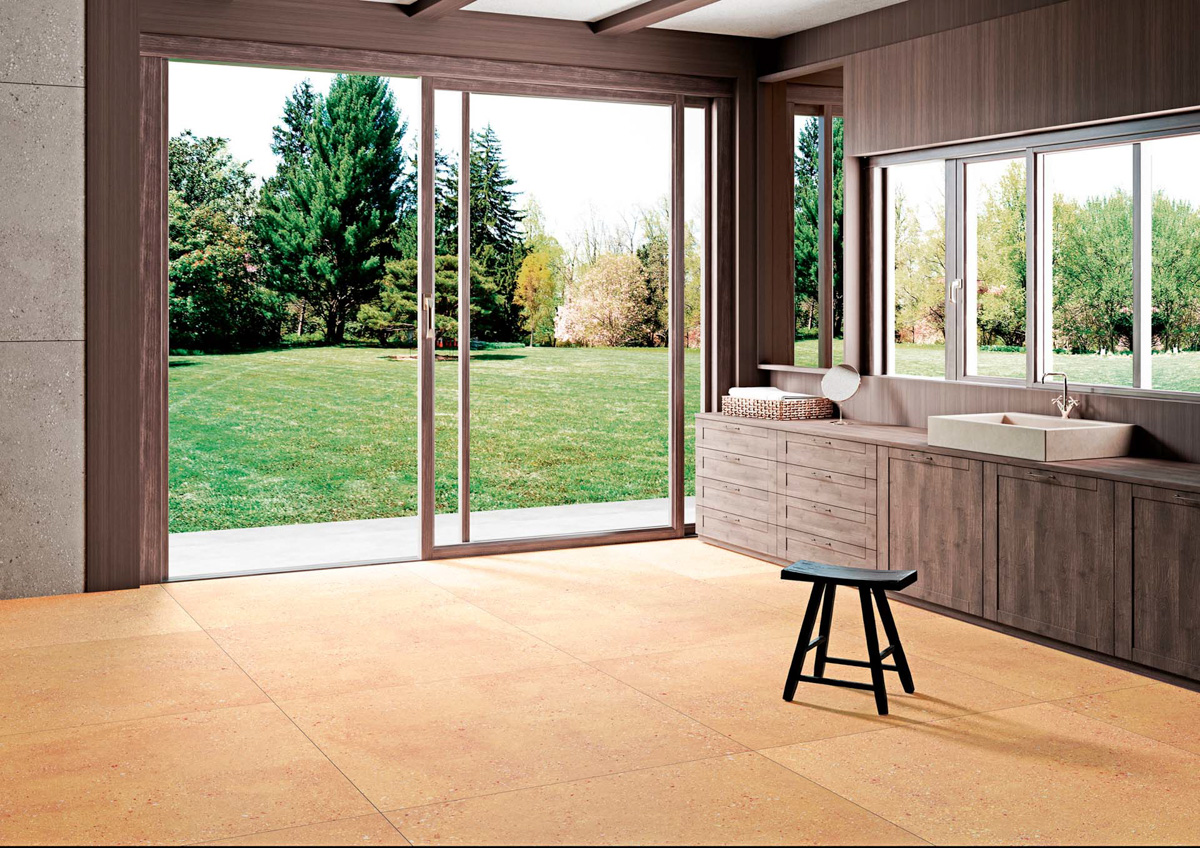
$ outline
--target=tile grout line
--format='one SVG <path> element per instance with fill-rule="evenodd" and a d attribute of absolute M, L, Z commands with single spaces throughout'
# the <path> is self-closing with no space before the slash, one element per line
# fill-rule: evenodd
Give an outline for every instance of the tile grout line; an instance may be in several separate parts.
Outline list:
<path fill-rule="evenodd" d="M 188 846 L 195 846 L 208 845 L 213 843 L 286 832 L 286 831 L 342 822 L 351 822 L 363 819 L 374 818 L 380 815 L 391 827 L 395 828 L 387 818 L 386 814 L 379 812 L 334 819 L 306 824 L 260 831 L 243 832 L 214 840 L 204 840 L 200 842 L 182 843 Z M 414 844 L 405 835 L 399 834 L 410 845 Z"/>
<path fill-rule="evenodd" d="M 326 760 L 369 805 L 407 842 L 411 845 L 411 841 L 392 824 L 378 807 L 342 769 L 295 721 L 238 662 L 195 618 L 173 595 L 166 593 L 172 600 L 205 634 L 212 642 L 253 684 L 271 704 Z M 322 824 L 327 822 L 312 822 L 309 824 Z M 327 820 L 336 821 L 341 819 Z"/>
<path fill-rule="evenodd" d="M 1080 698 L 1092 697 L 1090 694 L 1076 697 L 1043 702 L 1046 705 L 1055 707 L 1070 714 L 1095 721 L 1152 742 L 1166 746 L 1187 755 L 1200 759 L 1200 752 L 1190 750 L 1171 742 L 1156 738 L 1120 725 L 1102 718 L 1085 713 L 1063 706 L 1063 702 Z M 1113 692 L 1121 692 L 1143 687 L 1135 686 L 1117 690 L 1109 690 Z M 1109 692 L 1094 693 L 1102 696 Z"/>
<path fill-rule="evenodd" d="M 650 771 L 745 756 L 755 755 L 759 752 L 747 749 L 743 751 L 713 755 L 667 763 L 601 773 L 557 781 L 553 781 L 529 786 L 520 786 L 449 799 L 438 800 L 382 811 L 385 816 L 403 812 L 466 802 L 512 794 L 569 785 L 586 781 L 591 781 Z M 763 757 L 770 762 L 770 758 Z"/>

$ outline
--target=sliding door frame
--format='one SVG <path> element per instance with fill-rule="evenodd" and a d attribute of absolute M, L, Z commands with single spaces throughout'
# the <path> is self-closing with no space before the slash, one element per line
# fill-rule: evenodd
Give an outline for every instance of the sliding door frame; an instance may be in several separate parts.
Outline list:
<path fill-rule="evenodd" d="M 694 532 L 694 523 L 686 524 L 685 363 L 684 307 L 686 218 L 685 205 L 685 115 L 687 107 L 705 109 L 705 233 L 710 232 L 712 180 L 711 156 L 712 98 L 650 91 L 618 91 L 559 84 L 466 79 L 459 77 L 422 77 L 422 146 L 428 141 L 424 128 L 428 125 L 430 150 L 420 152 L 419 167 L 433 169 L 433 130 L 436 120 L 434 92 L 447 90 L 461 95 L 459 225 L 458 323 L 458 469 L 457 492 L 459 543 L 437 544 L 435 533 L 436 496 L 433 487 L 433 450 L 423 457 L 422 470 L 428 462 L 428 488 L 422 483 L 419 503 L 422 531 L 422 555 L 424 559 L 681 537 Z M 669 386 L 668 391 L 668 523 L 641 528 L 481 541 L 471 540 L 470 482 L 471 478 L 470 365 L 470 101 L 472 94 L 598 101 L 667 106 L 671 109 L 671 160 L 668 321 Z M 702 347 L 702 410 L 705 376 L 709 370 L 706 322 L 709 311 L 710 261 L 705 257 L 702 275 L 701 321 Z M 429 268 L 419 259 L 421 303 L 429 309 L 429 326 L 433 326 L 432 299 L 433 280 L 432 259 L 434 238 L 420 238 L 420 250 L 429 252 Z M 432 438 L 432 379 L 428 393 L 431 409 L 420 416 Z M 426 205 L 419 200 L 422 221 Z M 433 349 L 428 356 L 432 370 Z"/>
<path fill-rule="evenodd" d="M 139 504 L 141 536 L 140 583 L 164 582 L 168 577 L 167 548 L 167 269 L 165 257 L 167 67 L 170 60 L 234 64 L 250 67 L 281 67 L 420 78 L 422 116 L 418 154 L 418 518 L 421 530 L 420 558 L 428 559 L 678 538 L 695 531 L 684 519 L 685 467 L 683 241 L 684 114 L 687 107 L 705 109 L 705 252 L 702 276 L 702 411 L 712 409 L 716 391 L 734 378 L 719 351 L 736 347 L 727 318 L 717 306 L 733 298 L 739 244 L 719 231 L 732 212 L 730 193 L 738 179 L 733 79 L 640 71 L 627 71 L 180 36 L 141 35 L 141 169 L 139 185 L 141 223 L 142 353 L 146 367 L 141 439 L 143 468 L 149 469 Z M 481 542 L 469 541 L 469 488 L 459 485 L 459 499 L 464 543 L 438 546 L 434 534 L 434 307 L 434 93 L 438 88 L 463 91 L 464 140 L 469 138 L 469 92 L 661 104 L 672 107 L 672 162 L 669 323 L 670 344 L 669 463 L 670 519 L 667 525 L 638 529 Z M 458 464 L 460 479 L 470 479 L 469 357 L 460 356 L 460 449 Z M 460 333 L 470 331 L 469 285 L 470 231 L 460 226 Z M 469 143 L 464 143 L 462 174 L 469 176 Z M 460 216 L 469 216 L 469 199 L 460 191 Z M 365 564 L 357 562 L 310 566 L 320 568 Z"/>

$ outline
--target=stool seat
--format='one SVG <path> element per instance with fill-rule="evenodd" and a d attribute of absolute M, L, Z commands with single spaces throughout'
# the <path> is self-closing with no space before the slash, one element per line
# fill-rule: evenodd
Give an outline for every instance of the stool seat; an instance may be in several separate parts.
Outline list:
<path fill-rule="evenodd" d="M 821 581 L 829 584 L 858 587 L 865 586 L 892 591 L 898 591 L 914 583 L 917 578 L 917 570 L 880 570 L 822 564 L 806 560 L 800 560 L 782 570 L 780 579 L 813 582 Z"/>
<path fill-rule="evenodd" d="M 916 570 L 895 571 L 836 566 L 801 559 L 781 571 L 781 579 L 813 583 L 793 658 L 785 683 L 783 700 L 792 701 L 799 683 L 803 682 L 873 691 L 879 715 L 887 715 L 888 707 L 884 671 L 898 672 L 904 691 L 911 694 L 915 689 L 908 663 L 887 599 L 887 591 L 898 591 L 917 581 Z M 837 586 L 858 590 L 868 657 L 866 661 L 828 655 Z M 870 669 L 871 683 L 825 677 L 827 664 L 832 664 Z M 876 609 L 888 640 L 887 646 L 881 650 L 875 620 Z M 805 659 L 810 651 L 815 655 L 813 674 L 804 674 Z M 820 624 L 817 638 L 812 639 L 819 612 Z M 882 662 L 889 658 L 895 659 L 891 665 Z"/>

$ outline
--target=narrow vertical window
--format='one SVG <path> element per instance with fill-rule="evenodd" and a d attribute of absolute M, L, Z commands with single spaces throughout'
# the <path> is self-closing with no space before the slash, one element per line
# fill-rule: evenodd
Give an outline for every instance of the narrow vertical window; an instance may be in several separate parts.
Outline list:
<path fill-rule="evenodd" d="M 964 331 L 965 375 L 1023 379 L 1026 371 L 1026 169 L 1024 156 L 967 163 L 964 169 L 965 179 Z"/>
<path fill-rule="evenodd" d="M 887 173 L 887 193 L 885 213 L 886 302 L 891 304 L 888 314 L 886 373 L 913 376 L 944 378 L 946 370 L 946 230 L 945 163 L 940 160 L 888 167 Z"/>

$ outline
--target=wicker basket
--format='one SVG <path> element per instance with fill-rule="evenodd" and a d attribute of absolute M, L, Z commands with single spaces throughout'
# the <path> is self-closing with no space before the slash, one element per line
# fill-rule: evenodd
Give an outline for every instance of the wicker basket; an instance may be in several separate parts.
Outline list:
<path fill-rule="evenodd" d="M 812 397 L 797 399 L 773 400 L 724 396 L 722 400 L 722 413 L 731 416 L 785 421 L 828 418 L 834 415 L 834 404 L 825 397 Z"/>

